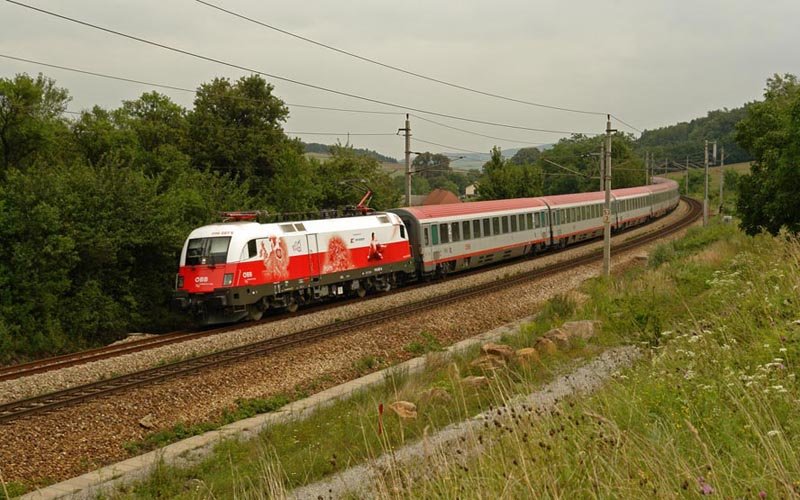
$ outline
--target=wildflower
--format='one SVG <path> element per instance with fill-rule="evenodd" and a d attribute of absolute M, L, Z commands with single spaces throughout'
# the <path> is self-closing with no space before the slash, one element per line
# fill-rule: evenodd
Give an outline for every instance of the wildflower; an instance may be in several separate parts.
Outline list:
<path fill-rule="evenodd" d="M 779 352 L 784 353 L 788 352 L 787 351 L 787 348 L 783 347 L 779 349 Z"/>
<path fill-rule="evenodd" d="M 702 476 L 698 477 L 699 491 L 701 495 L 710 495 L 714 493 L 714 488 L 709 484 L 705 480 Z"/>
<path fill-rule="evenodd" d="M 767 495 L 766 491 L 762 490 L 760 491 L 759 491 L 758 495 L 760 499 L 764 499 L 768 496 Z"/>
<path fill-rule="evenodd" d="M 780 431 L 778 430 L 771 430 L 767 432 L 767 436 L 772 437 L 776 436 L 780 434 Z"/>

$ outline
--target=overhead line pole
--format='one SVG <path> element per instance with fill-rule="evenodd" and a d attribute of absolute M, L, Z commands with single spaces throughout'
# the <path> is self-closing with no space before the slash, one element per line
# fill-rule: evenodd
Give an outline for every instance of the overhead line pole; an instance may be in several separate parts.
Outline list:
<path fill-rule="evenodd" d="M 611 168 L 611 133 L 617 130 L 611 129 L 611 120 L 610 115 L 607 116 L 606 139 L 604 169 L 603 175 L 605 184 L 604 188 L 605 192 L 604 217 L 604 245 L 603 276 L 610 276 L 611 264 Z"/>
<path fill-rule="evenodd" d="M 406 113 L 405 128 L 399 129 L 398 132 L 404 132 L 405 140 L 405 206 L 411 206 L 411 187 L 412 183 L 411 176 L 412 175 L 411 168 L 411 132 L 409 114 Z"/>
<path fill-rule="evenodd" d="M 686 169 L 685 188 L 685 195 L 689 197 L 689 157 L 687 154 L 686 161 Z"/>
<path fill-rule="evenodd" d="M 723 198 L 724 176 L 725 171 L 724 168 L 725 155 L 724 146 L 721 148 L 720 163 L 720 192 L 719 209 L 719 213 L 722 214 L 723 210 Z"/>
<path fill-rule="evenodd" d="M 705 183 L 704 191 L 703 210 L 703 225 L 705 228 L 708 224 L 709 212 L 709 169 L 708 140 L 704 140 L 704 161 Z"/>

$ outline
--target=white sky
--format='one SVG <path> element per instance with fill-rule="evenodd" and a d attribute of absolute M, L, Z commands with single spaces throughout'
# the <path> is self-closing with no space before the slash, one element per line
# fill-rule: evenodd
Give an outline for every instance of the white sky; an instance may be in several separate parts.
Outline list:
<path fill-rule="evenodd" d="M 364 56 L 450 82 L 521 99 L 558 106 L 612 113 L 640 129 L 650 129 L 705 115 L 708 110 L 735 107 L 761 97 L 766 79 L 774 73 L 800 73 L 800 1 L 686 0 L 516 0 L 406 1 L 366 0 L 277 2 L 248 0 L 208 0 L 255 19 Z M 19 0 L 35 6 L 229 62 L 308 83 L 431 111 L 527 127 L 585 132 L 603 132 L 606 117 L 553 111 L 484 97 L 418 79 L 350 58 L 224 14 L 191 0 Z M 54 18 L 2 1 L 0 5 L 0 53 L 125 77 L 190 88 L 220 75 L 236 79 L 245 72 L 138 43 Z M 396 116 L 343 113 L 293 108 L 285 130 L 290 132 L 395 133 L 403 124 L 403 111 L 268 79 L 275 87 L 275 95 L 289 103 L 398 112 Z M 71 92 L 74 112 L 97 104 L 111 109 L 152 89 L 145 86 L 107 80 L 0 58 L 0 77 L 10 77 L 19 72 L 45 73 Z M 437 122 L 511 140 L 501 141 L 469 135 L 411 118 L 414 138 L 484 153 L 496 144 L 506 148 L 557 141 L 562 135 L 500 128 L 428 116 Z M 402 136 L 351 136 L 351 143 L 401 159 L 404 147 Z M 161 90 L 177 102 L 190 108 L 193 94 Z M 335 143 L 336 136 L 300 135 L 307 142 Z M 413 151 L 455 151 L 451 149 L 413 142 Z M 633 132 L 618 122 L 614 127 Z"/>

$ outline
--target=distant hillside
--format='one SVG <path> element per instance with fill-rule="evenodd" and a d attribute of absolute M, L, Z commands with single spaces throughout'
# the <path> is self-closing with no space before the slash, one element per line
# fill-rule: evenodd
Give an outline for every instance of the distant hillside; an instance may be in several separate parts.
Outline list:
<path fill-rule="evenodd" d="M 652 130 L 645 130 L 636 142 L 638 151 L 642 154 L 646 151 L 653 153 L 657 163 L 667 158 L 680 162 L 688 156 L 695 161 L 702 161 L 704 140 L 717 141 L 718 149 L 725 148 L 726 163 L 735 163 L 748 161 L 752 159 L 749 154 L 735 143 L 735 126 L 746 114 L 747 104 L 739 108 L 711 111 L 704 117 Z"/>
<path fill-rule="evenodd" d="M 375 151 L 361 148 L 355 148 L 354 152 L 358 155 L 374 158 L 383 163 L 398 163 L 397 159 L 381 154 Z M 318 143 L 304 143 L 305 151 L 307 153 L 315 153 L 325 155 L 330 154 L 330 146 Z"/>

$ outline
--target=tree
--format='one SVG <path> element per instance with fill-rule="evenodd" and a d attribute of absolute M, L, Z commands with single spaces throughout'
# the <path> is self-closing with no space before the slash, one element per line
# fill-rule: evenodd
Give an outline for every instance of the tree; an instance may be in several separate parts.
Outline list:
<path fill-rule="evenodd" d="M 35 79 L 26 74 L 18 74 L 12 79 L 0 78 L 0 168 L 4 171 L 11 166 L 25 169 L 37 158 L 48 159 L 64 152 L 58 145 L 66 139 L 68 132 L 66 122 L 62 116 L 70 99 L 67 90 L 55 86 L 55 81 L 40 74 Z"/>
<path fill-rule="evenodd" d="M 356 204 L 369 187 L 373 192 L 373 198 L 370 206 L 379 210 L 395 207 L 399 205 L 400 193 L 387 173 L 383 171 L 379 162 L 374 158 L 358 155 L 351 146 L 331 146 L 331 158 L 324 162 L 314 161 L 316 168 L 316 188 L 321 196 L 317 206 L 322 209 L 335 209 Z"/>
<path fill-rule="evenodd" d="M 752 103 L 747 110 L 747 115 L 736 127 L 736 141 L 755 157 L 750 173 L 741 177 L 738 184 L 739 192 L 737 207 L 743 229 L 750 234 L 766 231 L 774 235 L 784 228 L 795 234 L 800 230 L 800 198 L 797 191 L 800 180 L 800 102 L 800 84 L 796 76 L 788 74 L 782 76 L 776 75 L 768 79 L 763 102 Z"/>
<path fill-rule="evenodd" d="M 541 151 L 535 147 L 520 148 L 509 161 L 514 165 L 535 164 L 541 155 Z"/>
<path fill-rule="evenodd" d="M 260 192 L 266 192 L 268 182 L 276 172 L 278 158 L 283 157 L 285 147 L 298 148 L 285 135 L 281 124 L 288 118 L 288 109 L 283 102 L 272 94 L 273 87 L 257 74 L 241 78 L 234 83 L 225 78 L 215 78 L 212 82 L 203 84 L 198 89 L 193 111 L 188 114 L 189 134 L 187 150 L 195 166 L 234 175 L 241 179 L 250 179 L 252 188 Z"/>
<path fill-rule="evenodd" d="M 478 181 L 478 195 L 481 200 L 503 199 L 539 196 L 543 194 L 543 177 L 541 167 L 534 165 L 516 165 L 504 159 L 500 148 L 494 147 L 491 151 L 491 159 L 483 167 L 483 174 Z"/>
<path fill-rule="evenodd" d="M 445 173 L 451 171 L 450 160 L 447 156 L 440 154 L 434 154 L 429 152 L 425 152 L 416 156 L 412 163 L 413 170 L 415 174 L 424 177 L 429 180 L 435 177 L 441 176 Z"/>

